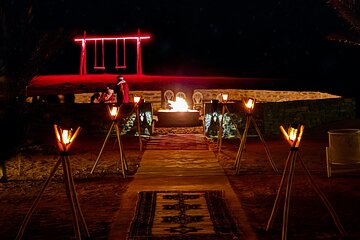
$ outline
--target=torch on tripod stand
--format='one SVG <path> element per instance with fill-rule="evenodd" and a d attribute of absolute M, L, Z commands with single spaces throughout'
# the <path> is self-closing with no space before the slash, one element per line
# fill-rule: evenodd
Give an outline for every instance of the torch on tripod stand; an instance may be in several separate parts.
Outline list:
<path fill-rule="evenodd" d="M 323 193 L 315 183 L 309 171 L 304 162 L 301 158 L 299 153 L 299 149 L 300 143 L 303 133 L 304 125 L 297 124 L 293 124 L 287 131 L 280 125 L 280 129 L 289 145 L 291 146 L 289 154 L 286 160 L 285 165 L 280 183 L 270 217 L 268 221 L 266 230 L 269 230 L 272 226 L 278 209 L 283 188 L 286 187 L 284 204 L 283 215 L 282 236 L 282 240 L 286 240 L 287 238 L 288 215 L 289 211 L 290 200 L 293 178 L 295 170 L 295 164 L 297 159 L 299 159 L 300 163 L 304 170 L 309 181 L 309 182 L 325 205 L 329 211 L 332 217 L 334 222 L 340 233 L 343 237 L 348 236 L 342 225 L 336 213 L 331 204 Z"/>
<path fill-rule="evenodd" d="M 51 172 L 42 189 L 30 208 L 21 225 L 15 240 L 20 240 L 24 233 L 26 227 L 43 194 L 45 190 L 54 176 L 58 167 L 62 164 L 63 171 L 63 175 L 65 186 L 66 194 L 70 204 L 74 228 L 76 240 L 81 240 L 80 224 L 82 224 L 83 229 L 85 233 L 87 239 L 90 239 L 90 234 L 83 215 L 76 192 L 75 186 L 72 173 L 68 151 L 81 129 L 79 126 L 75 132 L 71 129 L 66 129 L 54 124 L 54 128 L 57 140 L 57 144 L 59 149 L 60 156 Z"/>
<path fill-rule="evenodd" d="M 243 100 L 244 108 L 245 106 L 246 116 L 246 120 L 245 127 L 241 140 L 236 157 L 234 165 L 234 167 L 236 170 L 236 174 L 240 174 L 241 161 L 242 155 L 245 149 L 245 146 L 250 125 L 252 123 L 255 129 L 263 144 L 269 161 L 272 167 L 275 172 L 279 172 L 272 158 L 268 147 L 266 143 L 256 122 L 253 117 L 253 113 L 255 105 L 255 99 L 250 97 L 247 101 Z"/>
<path fill-rule="evenodd" d="M 95 162 L 90 173 L 92 174 L 94 171 L 97 165 L 102 154 L 106 144 L 113 130 L 115 128 L 117 140 L 119 148 L 119 154 L 120 158 L 119 159 L 121 166 L 122 173 L 124 178 L 126 177 L 126 172 L 128 169 L 128 167 L 126 159 L 124 152 L 120 134 L 121 132 L 118 122 L 118 118 L 120 109 L 120 106 L 114 105 L 111 106 L 107 105 L 107 108 L 110 118 L 112 121 L 106 137 L 101 148 L 101 149 Z"/>

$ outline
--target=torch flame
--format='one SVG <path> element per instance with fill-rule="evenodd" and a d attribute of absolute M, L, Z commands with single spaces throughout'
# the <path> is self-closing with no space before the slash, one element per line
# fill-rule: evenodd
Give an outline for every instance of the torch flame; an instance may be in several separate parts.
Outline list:
<path fill-rule="evenodd" d="M 253 100 L 255 99 L 249 98 L 247 102 L 245 104 L 246 108 L 250 110 L 254 108 L 255 101 Z"/>
<path fill-rule="evenodd" d="M 224 101 L 226 103 L 228 100 L 228 96 L 230 96 L 226 93 L 223 93 L 222 96 L 223 103 Z"/>
<path fill-rule="evenodd" d="M 71 140 L 71 131 L 69 130 L 63 130 L 62 133 L 62 142 L 65 144 L 69 144 Z"/>
<path fill-rule="evenodd" d="M 134 101 L 135 103 L 139 103 L 139 102 L 141 98 L 140 96 L 134 96 Z"/>
<path fill-rule="evenodd" d="M 117 115 L 117 107 L 113 106 L 110 111 L 110 115 L 114 117 Z"/>
<path fill-rule="evenodd" d="M 110 106 L 108 104 L 107 109 L 111 119 L 114 120 L 116 120 L 117 117 L 120 109 L 120 107 L 113 105 L 114 106 Z"/>
<path fill-rule="evenodd" d="M 280 126 L 280 129 L 283 134 L 285 138 L 291 146 L 295 147 L 299 147 L 303 132 L 304 128 L 304 125 L 299 125 L 297 128 L 291 127 L 286 132 L 283 126 Z"/>
<path fill-rule="evenodd" d="M 297 134 L 298 129 L 296 128 L 289 128 L 288 133 L 289 131 L 288 136 L 289 140 L 294 141 L 296 140 Z"/>
<path fill-rule="evenodd" d="M 81 129 L 81 127 L 78 127 L 74 134 L 72 129 L 64 129 L 55 124 L 54 123 L 54 128 L 56 137 L 58 141 L 57 140 L 58 146 L 60 151 L 65 152 L 69 149 L 72 144 L 73 140 L 76 138 L 79 133 Z"/>

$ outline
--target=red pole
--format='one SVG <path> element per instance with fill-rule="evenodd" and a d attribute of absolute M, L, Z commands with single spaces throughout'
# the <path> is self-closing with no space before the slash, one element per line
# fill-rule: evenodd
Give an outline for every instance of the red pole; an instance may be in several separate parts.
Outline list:
<path fill-rule="evenodd" d="M 140 75 L 142 74 L 142 67 L 141 50 L 141 40 L 140 29 L 138 29 L 137 47 L 137 74 Z"/>

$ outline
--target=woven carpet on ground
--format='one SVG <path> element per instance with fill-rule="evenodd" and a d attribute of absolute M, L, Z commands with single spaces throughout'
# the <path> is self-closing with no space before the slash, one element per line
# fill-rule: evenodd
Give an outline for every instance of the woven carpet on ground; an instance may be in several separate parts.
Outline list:
<path fill-rule="evenodd" d="M 148 150 L 159 150 L 163 149 L 170 150 L 188 150 L 192 149 L 203 150 L 207 150 L 208 148 L 208 144 L 207 144 L 205 136 L 201 134 L 169 134 L 167 135 L 151 136 L 145 147 Z"/>
<path fill-rule="evenodd" d="M 143 239 L 173 240 L 184 239 L 204 239 L 208 240 L 223 239 L 240 239 L 241 233 L 237 225 L 231 216 L 226 204 L 223 191 L 143 191 L 139 193 L 136 211 L 132 222 L 128 236 L 128 240 Z"/>

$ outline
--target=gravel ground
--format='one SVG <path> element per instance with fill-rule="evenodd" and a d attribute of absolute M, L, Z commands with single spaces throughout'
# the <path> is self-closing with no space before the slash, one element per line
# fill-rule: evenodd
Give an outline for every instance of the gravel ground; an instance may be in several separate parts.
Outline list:
<path fill-rule="evenodd" d="M 325 129 L 318 129 L 304 136 L 299 152 L 301 157 L 307 165 L 315 182 L 331 203 L 348 234 L 347 238 L 341 238 L 329 212 L 313 188 L 308 182 L 301 165 L 297 163 L 292 188 L 288 230 L 289 239 L 360 239 L 360 171 L 336 175 L 330 178 L 326 177 L 326 167 L 325 148 L 327 144 L 326 138 L 318 138 L 319 134 L 324 134 Z M 117 168 L 118 156 L 114 139 L 109 140 L 93 174 L 90 173 L 104 140 L 104 136 L 86 136 L 81 133 L 69 152 L 73 176 L 79 201 L 92 239 L 106 239 L 111 225 L 120 206 L 119 200 L 130 184 L 141 160 L 142 153 L 138 150 L 138 138 L 126 137 L 123 142 L 127 161 L 129 165 L 129 173 L 125 179 Z M 248 219 L 259 239 L 281 239 L 283 201 L 281 203 L 272 228 L 266 231 L 266 225 L 272 209 L 281 177 L 281 173 L 274 173 L 266 156 L 263 143 L 256 137 L 248 138 L 243 156 L 241 173 L 237 176 L 232 168 L 239 144 L 238 139 L 224 140 L 221 153 L 216 152 L 215 141 L 209 139 L 209 146 L 216 154 L 244 208 Z M 25 148 L 19 155 L 7 162 L 9 182 L 0 183 L 0 206 L 1 210 L 0 227 L 1 240 L 14 239 L 27 212 L 38 195 L 59 156 L 51 141 Z M 45 190 L 25 230 L 23 239 L 75 239 L 69 202 L 66 196 L 64 184 L 62 180 L 62 170 L 60 166 L 51 182 Z M 290 148 L 282 138 L 266 139 L 273 159 L 281 171 Z M 202 127 L 195 128 L 158 128 L 154 134 L 183 133 L 202 133 Z M 352 126 L 360 126 L 358 121 Z M 143 143 L 146 147 L 146 138 Z"/>

